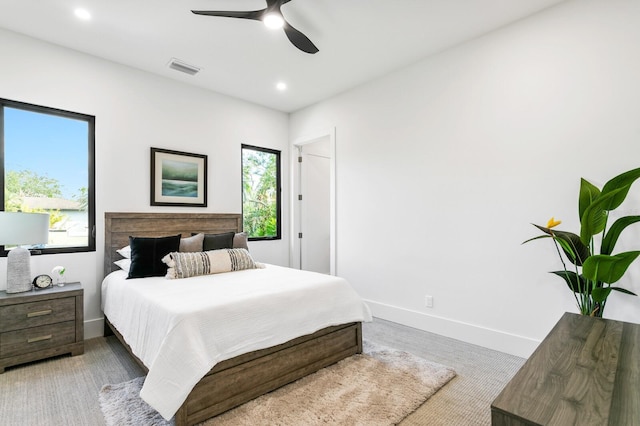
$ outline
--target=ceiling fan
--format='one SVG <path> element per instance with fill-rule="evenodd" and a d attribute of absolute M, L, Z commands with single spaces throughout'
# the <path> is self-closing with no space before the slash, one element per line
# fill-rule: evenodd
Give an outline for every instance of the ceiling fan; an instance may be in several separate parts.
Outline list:
<path fill-rule="evenodd" d="M 210 11 L 192 10 L 192 13 L 200 15 L 225 17 L 247 19 L 262 21 L 267 26 L 271 28 L 283 28 L 286 35 L 293 45 L 302 51 L 311 54 L 316 54 L 319 50 L 304 34 L 290 25 L 283 16 L 281 10 L 281 6 L 292 0 L 266 0 L 268 6 L 264 9 L 253 11 Z"/>

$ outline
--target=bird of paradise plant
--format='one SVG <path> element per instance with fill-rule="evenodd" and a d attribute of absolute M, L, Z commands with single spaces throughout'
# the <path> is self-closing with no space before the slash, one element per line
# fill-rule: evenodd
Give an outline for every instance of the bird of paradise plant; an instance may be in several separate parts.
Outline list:
<path fill-rule="evenodd" d="M 633 261 L 640 255 L 640 251 L 631 251 L 612 254 L 621 232 L 630 225 L 640 221 L 640 216 L 627 216 L 619 218 L 607 229 L 609 213 L 619 207 L 626 198 L 631 186 L 640 176 L 640 167 L 621 174 L 611 179 L 600 189 L 582 178 L 580 186 L 579 199 L 580 235 L 555 229 L 561 222 L 551 218 L 545 227 L 533 224 L 545 234 L 529 239 L 523 243 L 543 238 L 552 238 L 564 270 L 551 272 L 563 279 L 572 291 L 581 314 L 602 317 L 608 296 L 614 291 L 635 296 L 636 294 L 626 289 L 612 285 L 622 278 Z M 563 253 L 572 265 L 567 266 L 564 260 Z M 600 244 L 599 254 L 596 245 L 599 240 Z"/>

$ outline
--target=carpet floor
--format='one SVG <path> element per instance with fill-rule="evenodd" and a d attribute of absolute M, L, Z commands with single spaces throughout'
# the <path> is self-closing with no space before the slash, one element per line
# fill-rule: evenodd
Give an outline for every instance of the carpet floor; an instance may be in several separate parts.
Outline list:
<path fill-rule="evenodd" d="M 290 426 L 351 425 L 388 426 L 397 424 L 455 376 L 453 369 L 417 357 L 409 353 L 375 345 L 365 342 L 364 354 L 352 356 L 333 365 L 203 423 L 207 426 L 227 426 L 252 424 Z M 170 426 L 174 421 L 166 421 L 139 397 L 139 391 L 144 381 L 142 377 L 121 384 L 107 385 L 100 391 L 100 403 L 108 426 Z"/>
<path fill-rule="evenodd" d="M 105 384 L 123 382 L 145 375 L 126 352 L 114 336 L 102 337 L 85 341 L 85 354 L 74 357 L 65 356 L 9 368 L 0 377 L 0 424 L 11 426 L 35 425 L 44 426 L 99 426 L 105 424 L 98 400 L 98 393 Z M 520 358 L 386 321 L 376 319 L 371 323 L 363 324 L 363 336 L 369 341 L 412 353 L 422 358 L 452 367 L 458 375 L 399 424 L 403 426 L 432 425 L 490 425 L 490 404 L 526 360 Z"/>
<path fill-rule="evenodd" d="M 490 406 L 493 401 L 524 363 L 525 359 L 446 337 L 382 320 L 376 319 L 371 323 L 363 323 L 363 334 L 366 338 L 381 344 L 410 352 L 417 356 L 450 366 L 455 369 L 457 376 L 410 415 L 401 422 L 400 426 L 491 426 L 491 415 Z"/>

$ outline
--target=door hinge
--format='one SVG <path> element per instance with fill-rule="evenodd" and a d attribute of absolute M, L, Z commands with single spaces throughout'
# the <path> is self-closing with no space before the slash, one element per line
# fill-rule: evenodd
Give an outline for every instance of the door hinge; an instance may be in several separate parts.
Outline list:
<path fill-rule="evenodd" d="M 298 158 L 298 162 L 301 163 L 303 160 L 302 156 L 299 156 Z"/>
<path fill-rule="evenodd" d="M 301 239 L 303 238 L 303 234 L 301 231 L 298 235 L 298 238 Z"/>
<path fill-rule="evenodd" d="M 298 196 L 298 200 L 301 201 L 303 198 L 302 194 L 299 194 Z"/>

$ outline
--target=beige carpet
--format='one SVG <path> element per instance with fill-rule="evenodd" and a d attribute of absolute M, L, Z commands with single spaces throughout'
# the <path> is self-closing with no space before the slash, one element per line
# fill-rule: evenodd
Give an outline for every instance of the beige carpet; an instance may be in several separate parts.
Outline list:
<path fill-rule="evenodd" d="M 407 353 L 366 343 L 364 354 L 351 357 L 271 393 L 203 423 L 208 426 L 226 426 L 244 424 L 263 424 L 285 426 L 312 425 L 392 425 L 398 423 L 422 404 L 439 389 L 455 376 L 454 370 Z M 138 393 L 144 378 L 139 378 L 121 384 L 104 386 L 100 392 L 100 403 L 107 426 L 146 425 L 161 426 L 173 424 L 165 421 L 150 407 L 139 398 Z"/>

